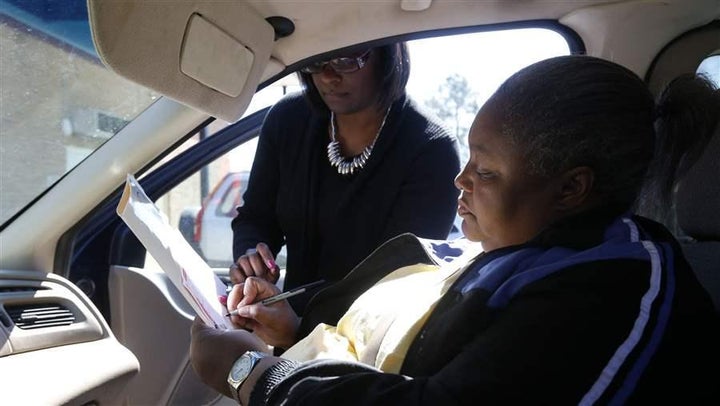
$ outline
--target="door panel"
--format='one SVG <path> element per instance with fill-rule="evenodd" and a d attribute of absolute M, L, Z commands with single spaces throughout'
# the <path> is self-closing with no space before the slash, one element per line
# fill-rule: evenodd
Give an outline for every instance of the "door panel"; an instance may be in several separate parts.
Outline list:
<path fill-rule="evenodd" d="M 190 328 L 194 314 L 193 310 L 163 271 L 159 270 L 120 266 L 112 266 L 108 280 L 110 305 L 113 330 L 120 341 L 136 355 L 140 363 L 140 372 L 137 379 L 132 382 L 127 392 L 127 404 L 196 404 L 234 404 L 233 400 L 219 394 L 201 382 L 189 363 Z"/>
<path fill-rule="evenodd" d="M 40 272 L 0 270 L 0 381 L 3 388 L 12 388 L 12 391 L 0 391 L 3 403 L 12 404 L 120 404 L 125 390 L 132 378 L 136 376 L 139 366 L 136 357 L 118 342 L 100 313 L 85 295 L 71 283 L 59 276 Z"/>

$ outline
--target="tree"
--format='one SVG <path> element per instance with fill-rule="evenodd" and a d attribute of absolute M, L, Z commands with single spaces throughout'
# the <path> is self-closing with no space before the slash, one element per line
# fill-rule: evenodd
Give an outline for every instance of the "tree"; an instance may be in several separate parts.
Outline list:
<path fill-rule="evenodd" d="M 436 114 L 450 129 L 455 131 L 455 134 L 460 142 L 461 161 L 465 162 L 468 158 L 467 139 L 468 133 L 474 117 L 478 110 L 477 95 L 469 85 L 465 77 L 456 73 L 447 77 L 444 83 L 438 87 L 438 91 L 437 95 L 426 101 L 425 106 Z"/>

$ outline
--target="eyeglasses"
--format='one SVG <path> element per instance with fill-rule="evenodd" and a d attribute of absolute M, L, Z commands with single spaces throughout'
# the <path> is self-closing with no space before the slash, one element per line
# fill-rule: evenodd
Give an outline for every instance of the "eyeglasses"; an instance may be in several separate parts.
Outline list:
<path fill-rule="evenodd" d="M 329 65 L 337 73 L 352 73 L 361 69 L 365 66 L 370 55 L 371 50 L 368 50 L 359 56 L 353 57 L 342 57 L 336 58 L 326 61 L 317 62 L 309 65 L 301 69 L 301 72 L 311 74 L 317 74 L 322 72 L 326 65 Z"/>

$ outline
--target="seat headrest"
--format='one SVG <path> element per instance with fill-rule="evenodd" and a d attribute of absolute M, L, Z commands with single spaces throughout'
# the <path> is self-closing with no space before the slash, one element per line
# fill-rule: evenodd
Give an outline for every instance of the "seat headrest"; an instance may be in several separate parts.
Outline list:
<path fill-rule="evenodd" d="M 719 126 L 700 157 L 680 180 L 676 193 L 676 211 L 678 224 L 685 234 L 697 240 L 720 240 L 720 126 Z"/>

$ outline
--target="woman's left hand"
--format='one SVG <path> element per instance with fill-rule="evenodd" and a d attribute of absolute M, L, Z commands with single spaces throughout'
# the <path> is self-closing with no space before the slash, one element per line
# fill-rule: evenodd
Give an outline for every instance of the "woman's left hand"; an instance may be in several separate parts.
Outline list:
<path fill-rule="evenodd" d="M 271 352 L 269 347 L 255 335 L 245 330 L 222 330 L 207 326 L 200 318 L 196 316 L 191 328 L 191 336 L 190 355 L 193 368 L 204 383 L 221 393 L 231 397 L 227 381 L 227 377 L 234 361 L 247 351 L 252 350 L 261 351 L 267 353 Z"/>

